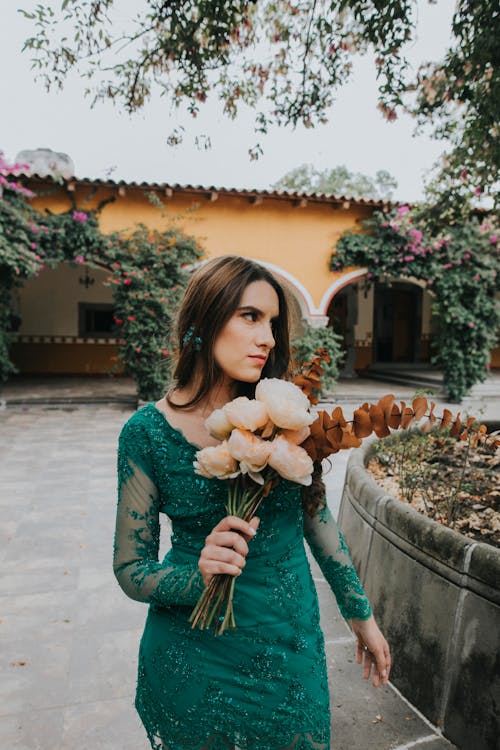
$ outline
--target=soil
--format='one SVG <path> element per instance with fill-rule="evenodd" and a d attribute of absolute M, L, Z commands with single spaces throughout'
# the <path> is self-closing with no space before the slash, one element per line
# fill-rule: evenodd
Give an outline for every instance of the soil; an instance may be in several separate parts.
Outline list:
<path fill-rule="evenodd" d="M 404 502 L 408 502 L 418 511 L 474 540 L 484 542 L 500 548 L 500 447 L 476 446 L 447 436 L 431 434 L 427 435 L 417 432 L 403 440 L 390 437 L 378 442 L 374 454 L 367 467 L 374 480 L 390 494 Z"/>

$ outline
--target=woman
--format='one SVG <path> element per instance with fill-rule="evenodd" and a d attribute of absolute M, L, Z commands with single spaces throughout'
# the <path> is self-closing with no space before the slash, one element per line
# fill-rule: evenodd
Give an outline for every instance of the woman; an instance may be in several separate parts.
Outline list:
<path fill-rule="evenodd" d="M 165 397 L 138 410 L 121 430 L 119 450 L 119 493 L 113 569 L 120 585 L 130 597 L 150 604 L 140 648 L 136 705 L 154 750 L 216 750 L 236 747 L 257 750 L 313 748 L 328 750 L 330 733 L 329 700 L 323 637 L 320 629 L 317 597 L 303 545 L 304 535 L 335 595 L 343 615 L 350 620 L 358 639 L 357 660 L 364 663 L 363 676 L 375 685 L 387 683 L 390 667 L 389 648 L 376 624 L 341 535 L 324 502 L 324 488 L 318 477 L 309 489 L 281 479 L 250 523 L 225 514 L 226 482 L 197 476 L 192 469 L 197 449 L 217 443 L 203 425 L 210 413 L 238 395 L 253 396 L 256 384 L 262 377 L 288 377 L 290 361 L 288 315 L 285 296 L 278 282 L 265 268 L 244 258 L 229 256 L 207 262 L 193 274 L 178 315 L 178 356 L 173 386 Z M 241 577 L 235 589 L 234 606 L 237 628 L 218 636 L 189 627 L 188 617 L 210 577 L 221 572 Z M 160 512 L 168 515 L 172 523 L 172 547 L 161 564 L 158 560 Z"/>

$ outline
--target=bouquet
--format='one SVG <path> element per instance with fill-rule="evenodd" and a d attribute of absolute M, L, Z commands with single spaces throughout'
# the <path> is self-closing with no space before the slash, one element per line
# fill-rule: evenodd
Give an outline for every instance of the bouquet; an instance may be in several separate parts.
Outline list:
<path fill-rule="evenodd" d="M 228 485 L 227 513 L 250 521 L 276 480 L 281 477 L 306 486 L 312 483 L 313 461 L 300 445 L 308 438 L 314 417 L 309 410 L 309 399 L 296 384 L 278 379 L 263 379 L 257 385 L 254 399 L 239 397 L 212 413 L 205 423 L 210 434 L 222 442 L 218 445 L 205 448 L 197 452 L 194 464 L 195 472 L 204 477 L 226 480 Z M 224 574 L 213 576 L 190 616 L 191 627 L 208 628 L 213 624 L 216 636 L 235 626 L 233 596 L 236 577 Z"/>
<path fill-rule="evenodd" d="M 442 417 L 434 415 L 435 404 L 422 397 L 415 398 L 410 406 L 403 402 L 399 405 L 392 394 L 385 395 L 375 404 L 364 403 L 354 411 L 352 420 L 346 420 L 340 407 L 335 407 L 330 414 L 320 410 L 314 417 L 309 411 L 310 404 L 317 404 L 322 370 L 320 361 L 328 358 L 326 352 L 320 350 L 318 355 L 305 364 L 293 383 L 277 379 L 264 379 L 258 383 L 253 400 L 240 396 L 212 413 L 205 423 L 209 433 L 221 441 L 219 445 L 198 450 L 194 464 L 195 472 L 202 476 L 228 481 L 227 513 L 250 521 L 273 485 L 281 477 L 305 486 L 311 485 L 314 464 L 341 450 L 360 446 L 363 439 L 373 432 L 380 438 L 388 436 L 392 430 L 418 424 L 423 431 L 429 431 L 432 427 L 449 428 L 451 435 L 462 440 L 500 444 L 499 433 L 487 434 L 486 427 L 470 416 L 462 423 L 459 412 L 454 419 L 449 409 L 444 409 Z M 233 597 L 236 577 L 224 574 L 213 575 L 190 616 L 192 627 L 203 629 L 213 627 L 215 635 L 220 635 L 227 629 L 236 627 L 233 609 Z"/>

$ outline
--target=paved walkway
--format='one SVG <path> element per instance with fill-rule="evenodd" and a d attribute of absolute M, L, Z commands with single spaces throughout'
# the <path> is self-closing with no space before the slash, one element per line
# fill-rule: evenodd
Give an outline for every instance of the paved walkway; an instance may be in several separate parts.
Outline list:
<path fill-rule="evenodd" d="M 118 430 L 133 410 L 122 405 L 44 406 L 23 398 L 24 405 L 10 405 L 0 411 L 0 505 L 0 563 L 2 567 L 0 589 L 0 747 L 10 750 L 147 750 L 148 744 L 133 707 L 137 648 L 147 608 L 124 597 L 110 571 L 115 507 L 115 449 Z M 376 690 L 361 679 L 359 667 L 355 664 L 353 639 L 317 566 L 312 567 L 318 589 L 332 683 L 332 749 L 337 750 L 402 750 L 419 746 L 426 750 L 450 750 L 452 746 L 390 686 Z M 327 475 L 329 502 L 338 508 L 346 454 L 335 457 L 333 471 Z M 355 405 L 378 394 L 361 385 Z M 168 529 L 164 529 L 163 554 L 168 544 Z M 390 390 L 377 382 L 379 395 Z M 342 404 L 348 413 L 349 401 Z"/>

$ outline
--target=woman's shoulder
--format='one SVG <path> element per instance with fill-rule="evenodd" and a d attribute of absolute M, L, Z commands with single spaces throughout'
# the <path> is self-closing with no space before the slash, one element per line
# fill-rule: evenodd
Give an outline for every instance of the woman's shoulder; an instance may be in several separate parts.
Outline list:
<path fill-rule="evenodd" d="M 142 406 L 127 419 L 122 428 L 120 434 L 120 440 L 126 440 L 130 438 L 136 438 L 141 435 L 145 437 L 151 430 L 154 424 L 155 418 L 155 407 L 153 403 L 149 403 Z"/>

